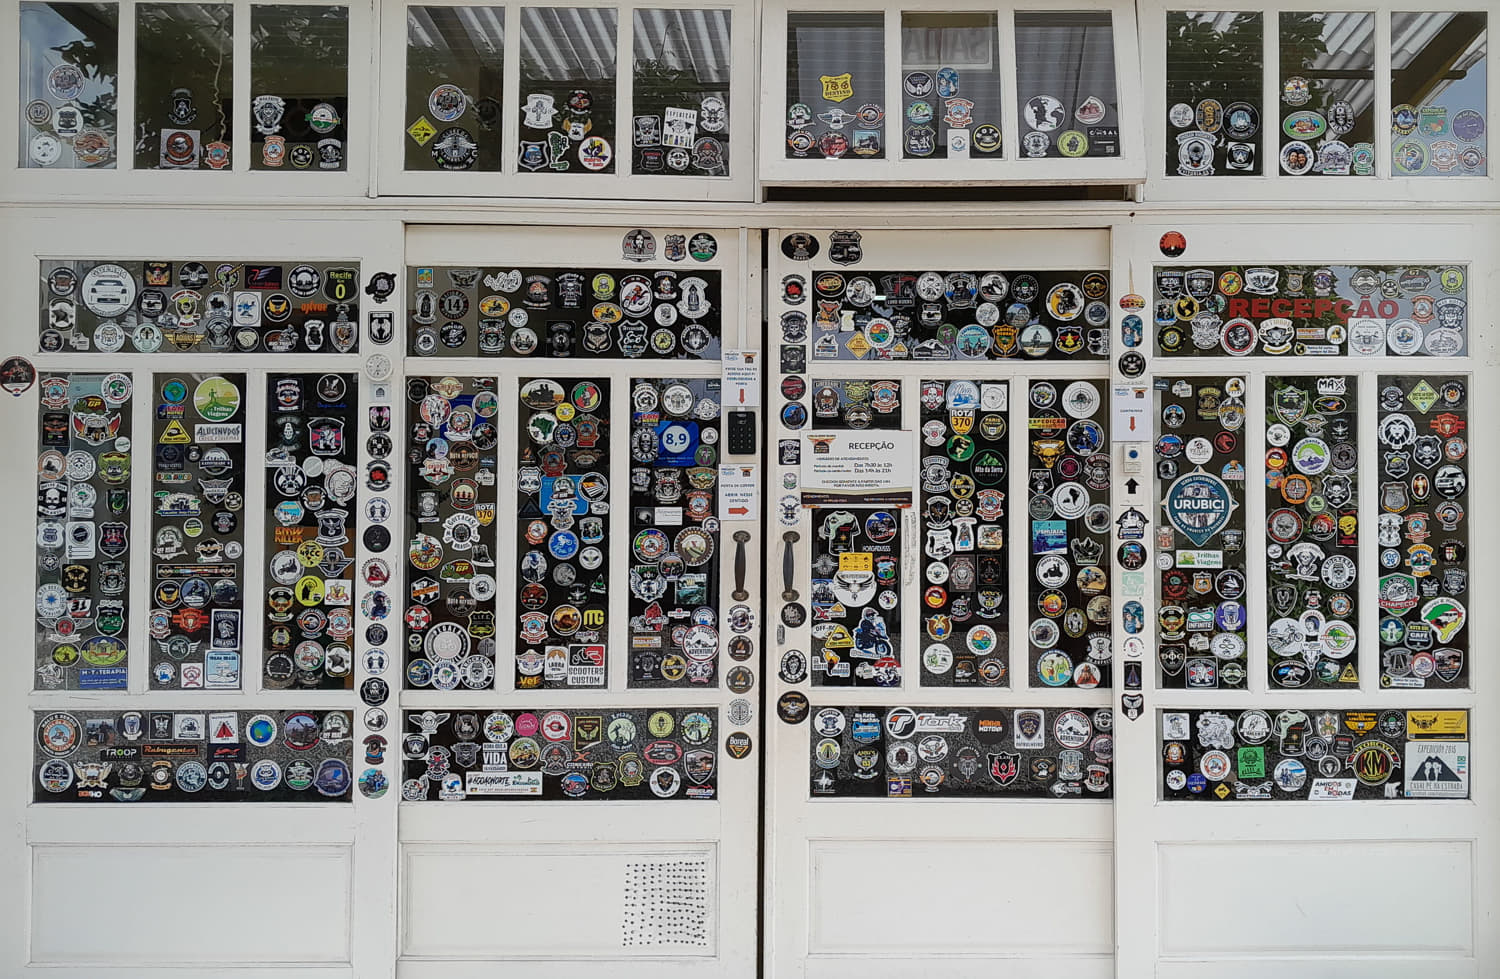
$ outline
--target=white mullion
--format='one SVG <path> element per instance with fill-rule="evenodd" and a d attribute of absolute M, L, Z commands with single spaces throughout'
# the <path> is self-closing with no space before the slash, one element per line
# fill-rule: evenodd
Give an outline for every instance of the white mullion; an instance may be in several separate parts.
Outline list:
<path fill-rule="evenodd" d="M 1033 669 L 1029 639 L 1031 563 L 1030 558 L 1029 463 L 1030 377 L 1013 373 L 1004 383 L 1008 386 L 1007 419 L 1008 459 L 1006 527 L 1009 550 L 1007 557 L 1007 604 L 1010 660 L 1009 675 L 1011 693 L 1024 699 L 1030 692 Z"/>
<path fill-rule="evenodd" d="M 1356 563 L 1358 588 L 1356 665 L 1359 675 L 1359 689 L 1363 695 L 1380 689 L 1381 655 L 1378 635 L 1380 621 L 1378 580 L 1380 575 L 1377 530 L 1380 488 L 1378 458 L 1379 377 L 1375 372 L 1366 371 L 1357 374 L 1357 422 L 1355 428 L 1355 443 L 1358 451 L 1357 466 L 1357 514 L 1359 522 L 1359 547 Z"/>
<path fill-rule="evenodd" d="M 134 0 L 122 0 L 119 4 L 119 30 L 117 47 L 116 122 L 116 171 L 135 170 L 135 99 L 139 81 L 136 60 L 136 26 L 137 6 Z"/>
<path fill-rule="evenodd" d="M 521 93 L 520 88 L 520 42 L 522 26 L 522 5 L 518 2 L 503 4 L 502 83 L 499 98 L 502 106 L 501 125 L 501 168 L 498 176 L 514 176 L 518 170 L 517 158 L 519 146 Z"/>
<path fill-rule="evenodd" d="M 133 399 L 131 407 L 132 435 L 130 493 L 130 532 L 135 544 L 128 556 L 127 611 L 129 626 L 129 643 L 127 689 L 131 697 L 149 692 L 153 642 L 148 632 L 149 613 L 153 605 L 154 581 L 152 562 L 152 526 L 155 437 L 152 428 L 156 390 L 153 373 L 148 369 L 130 372 Z"/>
<path fill-rule="evenodd" d="M 263 692 L 264 614 L 266 606 L 265 575 L 267 564 L 273 552 L 266 542 L 265 532 L 268 525 L 264 459 L 269 407 L 265 396 L 270 370 L 246 370 L 243 397 L 245 416 L 242 445 L 245 457 L 243 498 L 244 502 L 240 521 L 245 550 L 240 560 L 241 604 L 241 692 L 258 693 Z M 351 577 L 358 573 L 356 568 L 350 568 Z"/>
<path fill-rule="evenodd" d="M 252 127 L 249 122 L 249 109 L 253 99 L 251 71 L 251 4 L 244 1 L 234 2 L 232 58 L 233 93 L 230 125 L 231 167 L 233 174 L 244 174 L 249 171 L 252 151 Z"/>
<path fill-rule="evenodd" d="M 634 5 L 623 2 L 617 6 L 617 30 L 615 76 L 616 116 L 614 147 L 615 153 L 615 172 L 609 182 L 616 184 L 633 175 L 634 59 Z M 615 193 L 622 193 L 620 187 L 615 187 Z"/>

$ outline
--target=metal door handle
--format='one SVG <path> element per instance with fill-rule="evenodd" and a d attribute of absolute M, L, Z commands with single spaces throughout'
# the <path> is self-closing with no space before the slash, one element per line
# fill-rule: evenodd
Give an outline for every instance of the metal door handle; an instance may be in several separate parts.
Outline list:
<path fill-rule="evenodd" d="M 783 536 L 784 544 L 784 549 L 782 565 L 784 585 L 782 596 L 783 600 L 789 602 L 797 601 L 798 594 L 793 587 L 795 564 L 793 545 L 800 540 L 800 534 L 794 530 L 785 532 Z"/>
<path fill-rule="evenodd" d="M 740 530 L 733 533 L 733 539 L 736 544 L 736 549 L 734 562 L 735 588 L 731 596 L 734 601 L 741 602 L 748 598 L 748 593 L 745 587 L 745 581 L 747 570 L 747 562 L 746 545 L 751 536 L 748 531 Z"/>

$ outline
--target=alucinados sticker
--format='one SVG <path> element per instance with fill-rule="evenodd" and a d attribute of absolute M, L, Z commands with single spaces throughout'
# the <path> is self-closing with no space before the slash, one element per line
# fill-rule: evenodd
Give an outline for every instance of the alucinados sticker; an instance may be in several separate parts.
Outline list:
<path fill-rule="evenodd" d="M 1238 506 L 1228 486 L 1221 479 L 1199 468 L 1178 478 L 1168 489 L 1162 504 L 1171 526 L 1200 548 L 1226 527 L 1233 512 Z"/>

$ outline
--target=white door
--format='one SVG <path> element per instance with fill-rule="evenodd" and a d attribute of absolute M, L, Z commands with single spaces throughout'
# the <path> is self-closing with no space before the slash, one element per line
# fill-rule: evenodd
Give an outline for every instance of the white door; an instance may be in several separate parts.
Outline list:
<path fill-rule="evenodd" d="M 768 775 L 765 882 L 767 969 L 777 977 L 1023 975 L 1108 976 L 1113 969 L 1111 858 L 1113 771 L 1108 535 L 1111 518 L 1106 340 L 1110 316 L 1110 239 L 1107 231 L 877 232 L 793 229 L 769 233 L 768 325 L 776 345 L 774 515 L 767 523 L 771 648 L 778 675 L 767 690 Z"/>
<path fill-rule="evenodd" d="M 392 477 L 406 503 L 402 535 L 409 545 L 392 580 L 392 648 L 401 650 L 399 853 L 399 976 L 479 976 L 512 969 L 530 976 L 564 976 L 599 967 L 619 976 L 749 976 L 755 967 L 758 770 L 758 442 L 738 442 L 735 421 L 758 422 L 760 340 L 754 305 L 758 236 L 730 230 L 414 227 L 408 230 L 399 343 L 409 351 L 395 383 L 391 425 L 409 452 Z"/>
<path fill-rule="evenodd" d="M 391 961 L 394 805 L 378 798 L 381 765 L 366 758 L 369 721 L 353 689 L 368 677 L 356 569 L 371 556 L 363 539 L 367 493 L 360 459 L 370 387 L 360 368 L 375 346 L 361 331 L 371 300 L 362 290 L 370 273 L 400 261 L 400 224 L 352 219 L 288 223 L 228 212 L 157 210 L 150 214 L 91 211 L 86 221 L 17 214 L 6 223 L 4 285 L 15 304 L 4 348 L 35 363 L 36 383 L 18 363 L 8 369 L 4 450 L 2 522 L 16 546 L 4 572 L 6 618 L 17 630 L 3 722 L 13 749 L 2 760 L 12 841 L 0 858 L 11 887 L 3 936 L 3 973 L 94 976 L 192 975 L 377 976 Z"/>
<path fill-rule="evenodd" d="M 1140 570 L 1124 659 L 1141 667 L 1143 707 L 1116 732 L 1124 778 L 1116 799 L 1117 938 L 1122 976 L 1317 976 L 1489 976 L 1500 953 L 1494 936 L 1497 760 L 1480 744 L 1497 699 L 1480 638 L 1490 624 L 1483 546 L 1497 531 L 1483 495 L 1496 476 L 1492 430 L 1494 223 L 1461 217 L 1399 226 L 1376 218 L 1307 223 L 1237 218 L 1233 233 L 1199 220 L 1121 228 L 1115 268 L 1131 269 L 1144 306 L 1126 329 L 1139 337 L 1136 373 L 1156 440 L 1140 443 L 1138 513 L 1120 547 Z"/>

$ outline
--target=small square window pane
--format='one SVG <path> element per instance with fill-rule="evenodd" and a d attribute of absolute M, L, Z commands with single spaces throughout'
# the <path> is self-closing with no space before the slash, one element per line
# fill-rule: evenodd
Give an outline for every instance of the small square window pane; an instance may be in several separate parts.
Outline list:
<path fill-rule="evenodd" d="M 523 7 L 520 68 L 521 104 L 519 163 L 521 170 L 574 173 L 616 173 L 616 133 L 617 11 L 613 8 L 569 7 L 565 8 Z"/>
<path fill-rule="evenodd" d="M 1262 174 L 1263 19 L 1260 13 L 1225 11 L 1168 11 L 1166 35 L 1166 83 L 1167 129 L 1165 170 L 1168 175 L 1201 176 L 1253 176 Z"/>
<path fill-rule="evenodd" d="M 729 101 L 731 46 L 731 14 L 730 10 L 636 9 L 633 16 L 633 78 L 632 173 L 726 177 L 729 172 Z"/>
<path fill-rule="evenodd" d="M 1374 175 L 1374 14 L 1343 12 L 1327 13 L 1297 11 L 1279 14 L 1280 142 L 1279 162 L 1281 174 L 1289 176 L 1343 175 Z"/>
<path fill-rule="evenodd" d="M 786 102 L 787 159 L 879 159 L 885 157 L 884 136 L 885 96 L 884 19 L 881 13 L 844 13 L 798 12 L 788 14 Z"/>
<path fill-rule="evenodd" d="M 233 112 L 233 4 L 163 3 L 136 6 L 135 168 L 139 169 L 228 169 L 231 163 L 230 122 Z"/>
<path fill-rule="evenodd" d="M 1487 14 L 1475 11 L 1460 13 L 1392 13 L 1392 107 L 1391 136 L 1393 176 L 1482 176 L 1487 174 Z"/>
<path fill-rule="evenodd" d="M 404 168 L 409 171 L 501 170 L 501 146 L 504 8 L 483 6 L 411 6 L 407 11 L 406 110 L 404 120 Z"/>
<path fill-rule="evenodd" d="M 348 129 L 348 8 L 343 6 L 261 5 L 251 7 L 251 168 L 257 170 L 341 171 L 347 169 Z"/>
<path fill-rule="evenodd" d="M 1020 158 L 1109 157 L 1120 155 L 1120 125 L 1111 14 L 1107 12 L 1019 12 L 1015 13 L 1020 147 Z"/>
<path fill-rule="evenodd" d="M 906 159 L 936 158 L 940 159 L 999 158 L 1003 156 L 1001 129 L 1002 108 L 996 18 L 993 12 L 904 13 L 902 17 L 902 156 Z"/>
<path fill-rule="evenodd" d="M 26 2 L 20 3 L 20 76 L 19 165 L 24 168 L 107 169 L 116 167 L 116 112 L 118 60 L 118 5 L 113 3 L 52 3 Z"/>

